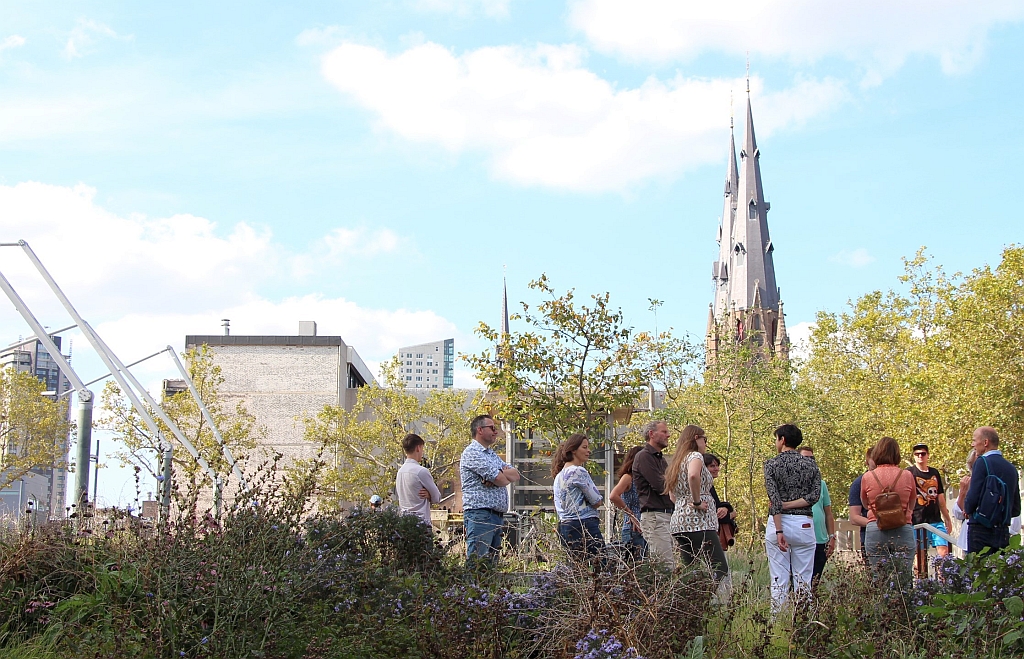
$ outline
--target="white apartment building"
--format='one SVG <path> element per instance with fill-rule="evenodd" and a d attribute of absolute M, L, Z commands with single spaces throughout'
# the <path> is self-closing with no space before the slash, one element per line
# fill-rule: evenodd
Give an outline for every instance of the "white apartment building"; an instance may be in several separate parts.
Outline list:
<path fill-rule="evenodd" d="M 398 355 L 400 362 L 400 373 L 406 389 L 437 389 L 453 387 L 454 354 L 454 339 L 446 339 L 434 342 L 404 347 L 399 350 Z"/>

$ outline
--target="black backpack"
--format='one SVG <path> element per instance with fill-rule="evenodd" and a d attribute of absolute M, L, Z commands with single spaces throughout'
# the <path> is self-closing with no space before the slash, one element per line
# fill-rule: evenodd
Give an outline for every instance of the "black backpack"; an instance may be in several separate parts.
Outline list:
<path fill-rule="evenodd" d="M 1008 526 L 1010 519 L 1010 508 L 1007 504 L 1007 485 L 1002 479 L 991 473 L 986 458 L 983 456 L 979 458 L 985 465 L 987 474 L 983 483 L 981 496 L 976 510 L 972 517 L 972 521 L 976 521 L 987 528 L 993 528 L 997 526 Z"/>

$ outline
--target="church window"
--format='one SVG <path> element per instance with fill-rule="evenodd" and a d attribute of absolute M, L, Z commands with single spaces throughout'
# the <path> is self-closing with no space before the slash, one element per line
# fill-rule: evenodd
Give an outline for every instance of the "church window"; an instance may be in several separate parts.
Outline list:
<path fill-rule="evenodd" d="M 756 210 L 756 206 L 755 202 L 751 199 L 748 209 L 748 218 L 752 220 L 757 218 Z"/>

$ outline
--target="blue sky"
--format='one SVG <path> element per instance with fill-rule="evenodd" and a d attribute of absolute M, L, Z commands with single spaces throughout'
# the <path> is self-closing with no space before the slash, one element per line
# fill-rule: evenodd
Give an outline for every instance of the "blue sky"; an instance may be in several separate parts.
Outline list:
<path fill-rule="evenodd" d="M 727 3 L 487 0 L 396 0 L 370 3 L 176 3 L 167 7 L 124 2 L 3 3 L 0 21 L 0 239 L 28 239 L 90 321 L 127 362 L 183 339 L 185 333 L 218 333 L 220 318 L 231 317 L 235 333 L 292 333 L 298 320 L 318 320 L 321 333 L 342 334 L 371 364 L 387 358 L 400 345 L 455 336 L 459 351 L 479 350 L 471 331 L 479 320 L 497 323 L 503 265 L 507 267 L 511 300 L 529 299 L 525 283 L 545 271 L 557 287 L 610 293 L 638 328 L 652 325 L 647 298 L 662 299 L 659 326 L 703 335 L 726 159 L 730 105 L 743 117 L 746 59 L 749 51 L 752 100 L 778 275 L 790 327 L 810 322 L 818 309 L 839 309 L 851 297 L 895 283 L 903 258 L 924 245 L 950 271 L 996 262 L 1003 246 L 1021 239 L 1010 195 L 1020 174 L 1024 6 L 1014 2 L 813 2 L 809 0 L 745 0 Z M 69 324 L 16 254 L 5 252 L 3 270 L 50 327 Z M 74 337 L 77 364 L 87 379 L 103 372 L 81 337 Z M 0 332 L 12 341 L 29 331 L 11 307 L 0 315 Z M 169 364 L 148 364 L 138 372 L 152 384 L 167 376 Z M 124 493 L 113 468 L 100 493 L 115 502 Z M 464 368 L 456 383 L 472 384 Z"/>

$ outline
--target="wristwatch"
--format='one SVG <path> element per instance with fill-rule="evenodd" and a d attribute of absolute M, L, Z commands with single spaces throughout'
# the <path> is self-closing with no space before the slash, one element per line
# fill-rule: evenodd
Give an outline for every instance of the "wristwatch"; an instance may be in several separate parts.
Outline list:
<path fill-rule="evenodd" d="M 703 503 L 699 500 L 695 500 L 693 501 L 693 505 L 694 507 L 698 507 Z"/>

